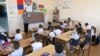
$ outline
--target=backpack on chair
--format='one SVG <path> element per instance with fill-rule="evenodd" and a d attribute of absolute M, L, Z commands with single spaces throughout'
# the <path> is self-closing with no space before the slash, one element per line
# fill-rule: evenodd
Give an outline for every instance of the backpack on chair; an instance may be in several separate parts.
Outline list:
<path fill-rule="evenodd" d="M 100 36 L 97 36 L 95 43 L 95 45 L 99 45 L 100 41 Z"/>

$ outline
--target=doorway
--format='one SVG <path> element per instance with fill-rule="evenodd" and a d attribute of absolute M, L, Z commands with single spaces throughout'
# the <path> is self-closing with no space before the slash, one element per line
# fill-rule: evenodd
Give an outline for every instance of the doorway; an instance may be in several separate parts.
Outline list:
<path fill-rule="evenodd" d="M 6 4 L 0 4 L 0 27 L 8 32 L 8 22 L 7 13 L 7 9 Z"/>

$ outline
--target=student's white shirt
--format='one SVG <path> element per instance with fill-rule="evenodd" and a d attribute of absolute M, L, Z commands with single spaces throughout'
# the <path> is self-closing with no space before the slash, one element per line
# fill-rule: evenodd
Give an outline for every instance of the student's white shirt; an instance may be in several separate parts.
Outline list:
<path fill-rule="evenodd" d="M 91 30 L 91 26 L 87 25 L 89 26 L 86 26 L 86 30 Z"/>
<path fill-rule="evenodd" d="M 22 39 L 22 34 L 20 33 L 15 35 L 15 39 L 13 40 L 18 41 Z"/>
<path fill-rule="evenodd" d="M 94 29 L 91 29 L 91 33 L 92 37 L 94 34 L 95 36 Z"/>
<path fill-rule="evenodd" d="M 85 26 L 84 30 L 85 28 L 85 33 L 87 30 L 91 30 L 91 26 L 87 25 L 89 26 Z"/>
<path fill-rule="evenodd" d="M 55 29 L 53 32 L 57 35 L 55 36 L 61 35 L 62 31 L 60 29 Z"/>
<path fill-rule="evenodd" d="M 73 34 L 72 32 L 71 38 L 77 40 L 78 40 L 80 36 L 75 32 Z"/>
<path fill-rule="evenodd" d="M 36 42 L 32 44 L 31 45 L 33 49 L 33 51 L 35 51 L 41 48 L 42 48 L 43 44 L 40 42 Z"/>
<path fill-rule="evenodd" d="M 63 23 L 63 26 L 66 27 L 68 25 L 65 23 Z"/>
<path fill-rule="evenodd" d="M 13 52 L 9 55 L 7 56 L 23 56 L 23 48 L 21 47 L 19 47 L 19 49 L 13 51 L 15 52 Z"/>
<path fill-rule="evenodd" d="M 60 28 L 65 28 L 65 26 L 63 25 L 59 25 L 62 27 Z"/>
<path fill-rule="evenodd" d="M 52 41 L 52 38 L 56 36 L 54 32 L 50 32 L 49 35 L 49 36 L 51 39 Z"/>
<path fill-rule="evenodd" d="M 37 33 L 39 34 L 43 34 L 44 31 L 43 28 L 39 28 L 41 29 L 38 29 Z"/>
<path fill-rule="evenodd" d="M 71 20 L 69 23 L 69 26 L 73 26 L 73 22 Z"/>

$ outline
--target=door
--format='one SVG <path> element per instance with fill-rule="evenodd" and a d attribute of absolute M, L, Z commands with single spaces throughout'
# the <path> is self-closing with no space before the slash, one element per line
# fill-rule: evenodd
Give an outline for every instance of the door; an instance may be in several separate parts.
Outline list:
<path fill-rule="evenodd" d="M 8 31 L 8 22 L 7 13 L 7 9 L 6 4 L 4 4 L 0 3 L 0 28 L 4 29 L 4 30 Z"/>

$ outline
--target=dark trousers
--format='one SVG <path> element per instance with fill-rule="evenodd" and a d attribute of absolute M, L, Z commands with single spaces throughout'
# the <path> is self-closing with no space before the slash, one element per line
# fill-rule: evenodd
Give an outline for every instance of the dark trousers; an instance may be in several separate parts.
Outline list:
<path fill-rule="evenodd" d="M 27 33 L 28 33 L 28 27 L 29 23 L 24 23 L 24 32 Z"/>

